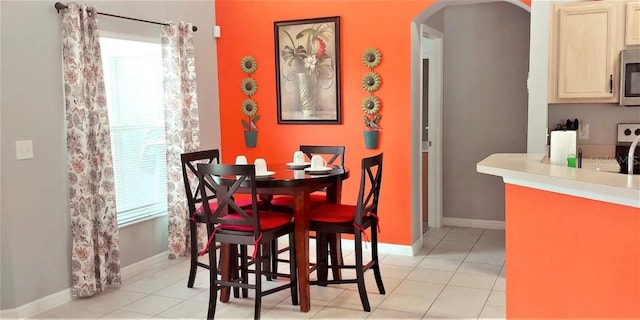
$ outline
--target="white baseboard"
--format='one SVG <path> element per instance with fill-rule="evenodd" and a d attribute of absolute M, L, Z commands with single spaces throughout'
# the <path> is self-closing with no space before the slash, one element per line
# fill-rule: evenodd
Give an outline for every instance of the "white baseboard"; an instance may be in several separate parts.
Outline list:
<path fill-rule="evenodd" d="M 72 300 L 70 288 L 58 292 L 28 303 L 14 309 L 0 310 L 0 319 L 25 319 L 33 316 Z"/>
<path fill-rule="evenodd" d="M 505 230 L 505 222 L 503 221 L 474 219 L 460 218 L 443 217 L 443 224 L 446 226 L 462 227 L 481 228 L 486 229 Z"/>
<path fill-rule="evenodd" d="M 410 255 L 414 256 L 421 250 L 424 244 L 422 237 L 421 237 L 413 244 L 412 249 L 412 254 Z"/>
<path fill-rule="evenodd" d="M 164 251 L 156 255 L 140 261 L 129 265 L 121 269 L 121 272 L 123 281 L 128 278 L 137 273 L 146 269 L 155 264 L 168 260 L 168 251 Z"/>
<path fill-rule="evenodd" d="M 25 319 L 33 316 L 68 302 L 72 300 L 71 289 L 69 288 L 58 292 L 20 306 L 14 309 L 0 310 L 0 319 Z M 168 255 L 168 250 L 159 254 L 127 266 L 122 268 L 121 271 L 123 281 L 133 275 L 167 259 Z"/>
<path fill-rule="evenodd" d="M 412 246 L 393 244 L 384 243 L 378 242 L 378 252 L 382 254 L 391 254 L 408 256 L 412 256 L 418 251 L 422 248 L 422 244 L 421 239 Z M 350 250 L 355 250 L 355 244 L 354 240 L 348 239 L 341 239 L 341 245 L 343 249 Z M 287 245 L 288 241 L 285 236 L 279 239 L 279 244 Z M 371 251 L 371 246 L 368 241 L 363 247 L 363 251 Z M 310 245 L 315 246 L 315 239 L 312 237 L 309 241 Z"/>
<path fill-rule="evenodd" d="M 414 252 L 412 246 L 404 245 L 391 244 L 378 242 L 378 252 L 382 254 L 391 254 L 408 256 L 412 256 Z M 350 239 L 342 239 L 341 244 L 343 249 L 354 250 L 355 248 L 355 241 Z M 370 243 L 366 243 L 363 247 L 363 251 L 370 251 L 371 247 Z"/>

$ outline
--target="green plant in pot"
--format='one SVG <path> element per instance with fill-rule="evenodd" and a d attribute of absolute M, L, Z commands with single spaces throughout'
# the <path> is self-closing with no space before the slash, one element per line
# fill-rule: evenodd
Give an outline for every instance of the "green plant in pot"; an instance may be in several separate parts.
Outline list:
<path fill-rule="evenodd" d="M 245 116 L 247 116 L 247 119 L 241 119 L 241 123 L 244 129 L 245 146 L 253 148 L 257 146 L 257 137 L 258 129 L 256 125 L 257 121 L 260 119 L 260 115 L 256 113 L 258 112 L 257 105 L 253 100 L 249 98 L 242 102 L 242 111 Z"/>
<path fill-rule="evenodd" d="M 257 91 L 257 83 L 252 77 L 244 78 L 241 83 L 241 91 L 249 97 L 242 102 L 242 111 L 245 116 L 247 116 L 247 119 L 241 119 L 241 123 L 244 129 L 245 146 L 251 148 L 256 147 L 258 130 L 256 124 L 260 117 L 257 113 L 258 109 L 257 103 L 251 98 Z M 255 59 L 251 56 L 246 56 L 242 58 L 240 65 L 242 71 L 248 75 L 249 75 L 256 71 L 257 67 Z"/>
<path fill-rule="evenodd" d="M 375 96 L 371 95 L 364 98 L 362 102 L 362 109 L 365 114 L 363 118 L 364 125 L 368 129 L 364 131 L 365 148 L 370 149 L 374 149 L 378 147 L 379 135 L 379 131 L 381 128 L 379 124 L 381 119 L 381 114 L 379 114 L 380 108 L 380 100 Z"/>
<path fill-rule="evenodd" d="M 370 94 L 370 95 L 364 98 L 361 105 L 364 115 L 363 119 L 366 129 L 364 132 L 365 147 L 368 149 L 375 149 L 378 147 L 379 139 L 380 122 L 381 118 L 380 109 L 381 106 L 380 99 L 373 94 L 380 88 L 382 82 L 380 75 L 372 70 L 380 64 L 381 60 L 381 54 L 379 50 L 375 48 L 367 48 L 362 55 L 362 62 L 364 66 L 370 69 L 370 71 L 364 74 L 361 83 L 362 88 Z"/>

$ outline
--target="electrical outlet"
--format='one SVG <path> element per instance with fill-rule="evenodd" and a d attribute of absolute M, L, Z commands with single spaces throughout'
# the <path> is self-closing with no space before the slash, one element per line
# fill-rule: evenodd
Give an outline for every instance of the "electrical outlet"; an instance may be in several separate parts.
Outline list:
<path fill-rule="evenodd" d="M 581 123 L 578 132 L 578 139 L 583 140 L 588 140 L 589 138 L 589 131 L 590 125 L 585 123 Z"/>
<path fill-rule="evenodd" d="M 34 157 L 33 154 L 33 144 L 32 140 L 27 140 L 23 141 L 16 141 L 16 159 L 19 160 L 27 159 L 31 159 Z"/>

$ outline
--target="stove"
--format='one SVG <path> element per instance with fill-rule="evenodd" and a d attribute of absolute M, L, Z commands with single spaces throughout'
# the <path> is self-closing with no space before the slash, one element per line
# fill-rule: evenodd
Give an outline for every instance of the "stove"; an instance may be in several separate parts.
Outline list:
<path fill-rule="evenodd" d="M 622 123 L 617 125 L 617 140 L 615 152 L 615 156 L 617 161 L 620 166 L 620 173 L 628 174 L 628 163 L 627 161 L 629 148 L 634 139 L 638 136 L 640 136 L 640 123 Z M 640 174 L 640 145 L 637 146 L 634 155 L 634 159 L 633 174 Z"/>

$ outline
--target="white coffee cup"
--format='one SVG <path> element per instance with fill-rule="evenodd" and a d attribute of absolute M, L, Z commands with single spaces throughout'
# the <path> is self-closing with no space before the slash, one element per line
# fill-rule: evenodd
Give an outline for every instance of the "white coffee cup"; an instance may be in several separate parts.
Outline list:
<path fill-rule="evenodd" d="M 303 152 L 301 151 L 295 151 L 293 157 L 293 163 L 297 165 L 301 165 L 305 164 L 305 157 Z"/>
<path fill-rule="evenodd" d="M 239 155 L 236 157 L 235 164 L 240 165 L 244 165 L 248 164 L 247 159 L 244 155 Z"/>
<path fill-rule="evenodd" d="M 325 169 L 326 165 L 326 161 L 324 159 L 321 155 L 313 155 L 311 159 L 311 170 L 321 170 Z"/>
<path fill-rule="evenodd" d="M 297 179 L 303 179 L 305 176 L 305 171 L 303 170 L 293 170 L 294 178 Z"/>
<path fill-rule="evenodd" d="M 254 162 L 256 173 L 256 175 L 263 175 L 267 173 L 267 165 L 265 159 L 259 158 L 254 161 Z"/>

